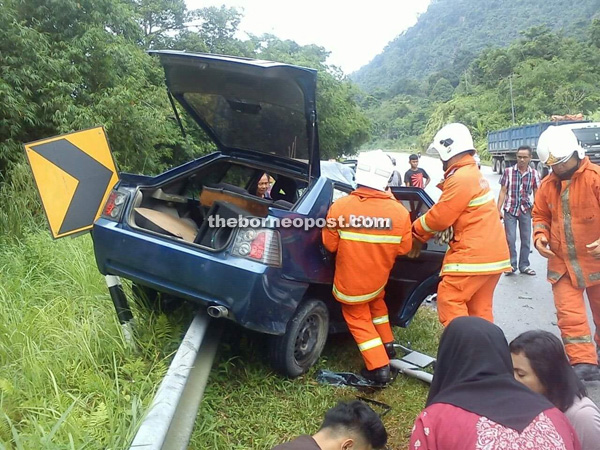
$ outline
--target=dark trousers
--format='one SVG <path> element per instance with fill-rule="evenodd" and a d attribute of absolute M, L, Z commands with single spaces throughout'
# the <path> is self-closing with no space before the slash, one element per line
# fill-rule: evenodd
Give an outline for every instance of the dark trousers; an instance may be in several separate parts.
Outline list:
<path fill-rule="evenodd" d="M 504 224 L 507 241 L 510 253 L 511 266 L 516 269 L 517 268 L 522 271 L 530 266 L 529 260 L 531 241 L 531 226 L 532 222 L 531 215 L 531 211 L 524 213 L 521 211 L 519 216 L 515 216 L 505 211 L 504 214 Z M 519 226 L 520 244 L 520 253 L 517 266 L 516 239 L 516 234 L 517 222 Z"/>

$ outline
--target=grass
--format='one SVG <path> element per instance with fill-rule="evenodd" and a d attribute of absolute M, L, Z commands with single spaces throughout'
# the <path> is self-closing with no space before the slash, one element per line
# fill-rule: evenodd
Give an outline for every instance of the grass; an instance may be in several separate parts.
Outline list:
<path fill-rule="evenodd" d="M 389 436 L 389 449 L 406 448 L 414 420 L 424 405 L 428 389 L 427 385 L 417 380 L 399 375 L 391 386 L 381 391 L 363 392 L 347 387 L 334 387 L 317 383 L 315 376 L 319 369 L 326 369 L 336 371 L 359 371 L 363 363 L 353 340 L 349 335 L 331 336 L 321 359 L 310 372 L 295 380 L 285 380 L 272 373 L 263 354 L 260 337 L 251 336 L 234 329 L 227 329 L 222 340 L 219 355 L 211 374 L 192 440 L 192 448 L 231 449 L 269 449 L 276 444 L 289 440 L 300 434 L 312 434 L 317 430 L 322 420 L 324 412 L 339 400 L 351 400 L 360 396 L 390 405 L 392 410 L 383 417 Z M 410 342 L 415 349 L 435 355 L 441 330 L 436 313 L 429 309 L 422 308 L 412 324 L 406 329 L 396 329 L 396 338 L 403 343 Z M 372 406 L 377 412 L 384 412 L 380 407 Z"/>
<path fill-rule="evenodd" d="M 0 247 L 0 400 L 0 449 L 123 449 L 128 447 L 191 318 L 190 310 L 183 307 L 167 317 L 133 305 L 136 322 L 136 348 L 130 348 L 124 339 L 103 278 L 96 269 L 89 235 L 52 241 L 47 231 L 21 231 L 19 240 L 4 240 Z M 361 393 L 351 388 L 339 388 L 318 384 L 314 376 L 319 369 L 358 371 L 363 363 L 350 336 L 332 336 L 317 366 L 304 376 L 294 380 L 282 379 L 271 371 L 263 353 L 264 338 L 225 323 L 225 331 L 197 421 L 190 448 L 201 449 L 265 449 L 303 433 L 315 433 L 325 411 L 340 399 L 351 399 L 361 395 L 390 405 L 393 409 L 383 418 L 390 435 L 390 448 L 405 448 L 413 421 L 424 404 L 428 387 L 419 381 L 399 376 L 391 387 L 379 392 Z M 396 330 L 399 341 L 434 355 L 440 329 L 435 313 L 424 308 L 409 328 Z"/>

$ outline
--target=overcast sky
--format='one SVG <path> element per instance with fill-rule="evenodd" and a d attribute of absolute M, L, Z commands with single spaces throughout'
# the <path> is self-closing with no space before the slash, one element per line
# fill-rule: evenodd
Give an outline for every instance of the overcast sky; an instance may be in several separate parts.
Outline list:
<path fill-rule="evenodd" d="M 220 1 L 186 0 L 189 9 L 224 5 L 239 8 L 242 12 L 244 17 L 239 26 L 239 31 L 246 31 L 256 35 L 270 33 L 281 39 L 291 39 L 301 45 L 315 44 L 324 47 L 331 52 L 328 63 L 339 66 L 347 75 L 367 64 L 378 54 L 382 52 L 385 46 L 403 31 L 416 23 L 417 16 L 426 10 L 430 0 L 293 0 L 234 0 Z M 247 35 L 241 34 L 240 39 L 246 39 Z"/>

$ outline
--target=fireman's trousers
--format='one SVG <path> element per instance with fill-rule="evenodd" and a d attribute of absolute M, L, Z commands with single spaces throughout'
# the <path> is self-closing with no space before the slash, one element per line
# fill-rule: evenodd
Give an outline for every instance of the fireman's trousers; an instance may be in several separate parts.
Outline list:
<path fill-rule="evenodd" d="M 372 370 L 383 367 L 389 364 L 389 359 L 385 349 L 384 344 L 393 342 L 394 339 L 389 321 L 387 306 L 384 301 L 384 292 L 381 292 L 377 298 L 366 303 L 354 304 L 350 304 L 342 303 L 342 312 L 349 329 L 355 340 L 358 346 L 365 363 L 367 369 Z"/>
<path fill-rule="evenodd" d="M 493 314 L 492 310 L 493 300 L 493 294 L 501 274 L 484 274 L 482 275 L 444 275 L 438 287 L 437 304 L 439 319 L 443 326 L 447 326 L 454 318 L 461 316 L 473 316 L 480 317 L 493 323 Z"/>
<path fill-rule="evenodd" d="M 571 364 L 587 363 L 594 364 L 598 362 L 596 350 L 588 321 L 584 298 L 584 289 L 573 286 L 568 275 L 563 275 L 552 287 L 555 305 L 557 311 L 558 323 L 567 355 Z M 595 343 L 600 346 L 600 339 L 598 335 L 598 325 L 600 325 L 600 284 L 585 289 L 588 297 L 596 329 L 595 336 Z"/>

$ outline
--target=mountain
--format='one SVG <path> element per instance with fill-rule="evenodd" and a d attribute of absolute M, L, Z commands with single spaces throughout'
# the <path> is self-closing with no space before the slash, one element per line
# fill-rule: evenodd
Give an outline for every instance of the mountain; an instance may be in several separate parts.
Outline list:
<path fill-rule="evenodd" d="M 546 26 L 553 30 L 575 36 L 589 25 L 591 20 L 600 10 L 600 0 L 580 0 L 571 4 L 561 0 L 433 0 L 426 12 L 421 15 L 415 25 L 400 35 L 367 65 L 349 77 L 367 92 L 372 93 L 377 90 L 389 92 L 392 96 L 402 91 L 406 80 L 421 80 L 436 72 L 450 70 L 460 73 L 482 49 L 492 46 L 505 46 L 519 37 L 519 32 L 534 26 Z"/>

